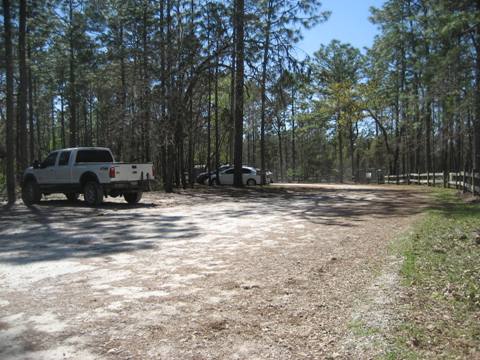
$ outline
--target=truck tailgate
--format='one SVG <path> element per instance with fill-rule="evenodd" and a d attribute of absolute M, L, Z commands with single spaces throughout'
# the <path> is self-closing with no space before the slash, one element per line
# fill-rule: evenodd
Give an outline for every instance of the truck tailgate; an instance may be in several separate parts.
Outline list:
<path fill-rule="evenodd" d="M 154 179 L 153 170 L 153 164 L 130 164 L 116 163 L 111 166 L 115 166 L 115 177 L 110 179 L 113 182 L 118 182 L 125 181 L 130 182 L 137 181 L 141 180 Z"/>

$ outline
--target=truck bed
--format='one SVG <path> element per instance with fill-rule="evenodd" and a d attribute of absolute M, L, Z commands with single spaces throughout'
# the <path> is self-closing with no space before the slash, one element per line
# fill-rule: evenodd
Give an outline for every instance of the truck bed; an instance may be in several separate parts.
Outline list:
<path fill-rule="evenodd" d="M 113 163 L 112 165 L 115 169 L 115 176 L 109 180 L 112 182 L 127 182 L 145 180 L 154 178 L 153 169 L 152 164 L 142 164 L 120 163 Z"/>

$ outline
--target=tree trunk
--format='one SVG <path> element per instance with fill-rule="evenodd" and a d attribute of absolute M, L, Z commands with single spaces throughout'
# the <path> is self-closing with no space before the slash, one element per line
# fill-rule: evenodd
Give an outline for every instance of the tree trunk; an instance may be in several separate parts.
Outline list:
<path fill-rule="evenodd" d="M 70 146 L 75 148 L 78 144 L 77 132 L 76 111 L 76 90 L 75 67 L 74 40 L 73 21 L 73 0 L 70 0 L 69 3 L 69 99 L 70 121 L 69 128 L 70 126 Z"/>
<path fill-rule="evenodd" d="M 256 167 L 257 156 L 256 155 L 257 147 L 256 126 L 256 116 L 252 116 L 251 119 L 251 135 L 252 151 L 251 149 L 252 166 Z"/>
<path fill-rule="evenodd" d="M 424 142 L 425 148 L 424 147 L 425 154 L 425 171 L 430 174 L 432 167 L 431 144 L 432 122 L 431 100 L 429 99 L 429 95 L 427 92 L 426 99 L 425 112 L 424 116 L 425 136 L 425 144 Z M 428 178 L 429 181 L 429 175 Z"/>
<path fill-rule="evenodd" d="M 18 176 L 20 176 L 27 166 L 28 162 L 28 154 L 27 147 L 28 143 L 27 138 L 27 104 L 28 82 L 28 78 L 26 58 L 26 27 L 27 9 L 26 0 L 20 0 L 19 23 L 19 40 L 18 47 L 19 69 L 19 85 L 18 108 L 18 127 L 17 131 L 18 145 L 18 153 L 19 157 L 17 160 L 20 171 Z"/>
<path fill-rule="evenodd" d="M 52 138 L 51 149 L 49 150 L 54 150 L 56 149 L 56 145 L 55 126 L 55 111 L 54 96 L 52 93 L 51 102 L 51 130 Z"/>
<path fill-rule="evenodd" d="M 261 185 L 266 185 L 266 178 L 265 174 L 266 170 L 265 161 L 265 129 L 266 95 L 266 86 L 267 68 L 269 60 L 270 37 L 271 17 L 271 9 L 272 5 L 271 1 L 268 1 L 267 10 L 267 20 L 265 25 L 264 36 L 263 60 L 262 63 L 261 92 L 261 130 L 260 134 L 261 170 Z"/>
<path fill-rule="evenodd" d="M 124 147 L 123 147 L 125 127 L 126 123 L 126 114 L 127 92 L 126 80 L 125 61 L 125 52 L 123 30 L 123 24 L 120 24 L 119 34 L 120 50 L 120 69 L 121 91 L 121 97 L 120 95 L 121 107 L 120 128 L 117 143 L 117 155 L 121 160 L 123 157 Z"/>
<path fill-rule="evenodd" d="M 151 157 L 150 152 L 150 85 L 148 63 L 148 43 L 147 2 L 145 2 L 143 12 L 142 37 L 143 57 L 142 61 L 143 83 L 143 99 L 142 103 L 143 125 L 142 142 L 143 152 L 142 156 L 146 162 L 149 162 Z M 182 142 L 183 140 L 183 134 L 182 136 Z"/>
<path fill-rule="evenodd" d="M 175 121 L 174 114 L 171 113 L 173 109 L 173 102 L 172 95 L 173 87 L 172 80 L 170 76 L 172 68 L 172 56 L 166 44 L 171 44 L 172 32 L 172 19 L 171 12 L 172 4 L 171 0 L 166 0 L 166 38 L 163 37 L 164 30 L 163 29 L 163 1 L 160 2 L 162 31 L 162 75 L 162 99 L 163 103 L 162 110 L 164 121 L 171 123 Z M 164 188 L 167 193 L 173 192 L 173 183 L 175 167 L 175 150 L 172 137 L 171 130 L 167 128 L 166 141 L 166 159 Z M 167 106 L 169 111 L 167 116 Z"/>
<path fill-rule="evenodd" d="M 189 185 L 192 189 L 195 183 L 194 172 L 194 146 L 193 141 L 194 137 L 193 133 L 194 129 L 193 128 L 194 121 L 193 110 L 193 97 L 190 93 L 189 111 L 189 115 L 188 113 L 189 118 L 188 141 L 188 165 L 187 163 L 189 174 Z"/>
<path fill-rule="evenodd" d="M 83 141 L 83 145 L 86 146 L 90 146 L 89 141 L 89 134 L 88 118 L 87 101 L 86 96 L 83 100 L 82 108 L 83 120 L 84 126 Z M 109 139 L 110 137 L 111 136 L 106 137 Z"/>
<path fill-rule="evenodd" d="M 218 79 L 219 59 L 218 54 L 219 48 L 218 39 L 216 39 L 216 59 L 215 74 L 214 93 L 214 97 L 215 119 L 215 165 L 216 177 L 217 181 L 221 178 L 219 177 L 220 155 L 220 146 L 219 142 L 220 138 L 219 125 L 219 109 L 218 96 L 219 98 L 218 89 Z"/>
<path fill-rule="evenodd" d="M 11 12 L 9 0 L 3 0 L 4 33 L 6 80 L 6 184 L 7 188 L 8 204 L 12 204 L 16 201 L 15 186 L 14 150 L 14 141 L 15 137 L 14 130 L 14 96 L 13 92 L 14 80 L 14 73 L 12 53 Z"/>
<path fill-rule="evenodd" d="M 292 119 L 291 121 L 292 125 L 292 138 L 291 142 L 292 150 L 292 162 L 293 178 L 294 182 L 296 178 L 296 161 L 295 134 L 295 94 L 294 85 L 292 85 L 291 93 L 292 101 L 291 107 Z M 343 176 L 342 174 L 342 178 L 343 180 Z"/>
<path fill-rule="evenodd" d="M 351 166 L 351 173 L 352 181 L 357 183 L 357 179 L 355 177 L 355 168 L 354 153 L 355 137 L 353 128 L 353 124 L 350 120 L 349 133 L 349 147 Z"/>
<path fill-rule="evenodd" d="M 236 37 L 235 48 L 236 60 L 235 83 L 235 133 L 234 156 L 234 185 L 238 187 L 243 186 L 242 175 L 242 163 L 243 141 L 243 124 L 244 80 L 244 0 L 235 0 L 235 23 Z"/>
<path fill-rule="evenodd" d="M 62 93 L 60 95 L 61 115 L 60 119 L 61 125 L 61 138 L 62 148 L 66 148 L 65 126 L 64 104 L 64 97 L 63 90 Z"/>
<path fill-rule="evenodd" d="M 475 50 L 476 48 L 475 78 L 475 91 L 474 95 L 475 99 L 474 103 L 475 105 L 475 116 L 473 128 L 474 128 L 474 136 L 473 167 L 476 172 L 480 172 L 480 25 L 477 25 Z M 480 8 L 480 2 L 477 0 L 478 8 Z"/>
<path fill-rule="evenodd" d="M 41 161 L 43 153 L 44 148 L 42 142 L 42 137 L 40 119 L 38 112 L 39 107 L 38 100 L 39 95 L 38 92 L 38 78 L 35 77 L 33 80 L 33 95 L 34 109 L 37 109 L 37 113 L 35 117 L 36 123 L 36 132 L 38 148 L 38 160 Z"/>
<path fill-rule="evenodd" d="M 31 164 L 35 159 L 35 144 L 34 137 L 35 139 L 34 130 L 34 119 L 33 96 L 32 71 L 32 61 L 31 48 L 30 41 L 28 41 L 28 47 L 27 51 L 28 55 L 28 103 L 29 127 L 29 159 Z M 27 26 L 27 32 L 30 33 L 30 28 Z M 31 11 L 29 17 L 32 17 Z"/>
<path fill-rule="evenodd" d="M 281 121 L 279 117 L 278 116 L 277 131 L 278 142 L 279 158 L 279 165 L 280 175 L 280 179 L 283 180 L 283 160 L 282 141 L 282 136 L 281 132 L 282 130 Z"/>
<path fill-rule="evenodd" d="M 232 40 L 231 66 L 230 81 L 230 119 L 229 141 L 228 156 L 228 161 L 230 164 L 233 163 L 234 153 L 235 126 L 235 85 L 236 63 L 236 47 L 235 45 L 236 41 L 236 37 L 235 20 L 233 15 L 232 20 L 232 25 L 233 29 Z"/>
<path fill-rule="evenodd" d="M 207 164 L 206 164 L 208 175 L 208 185 L 212 185 L 211 182 L 211 175 L 210 175 L 212 170 L 211 165 L 211 71 L 209 66 L 208 77 L 208 93 L 207 116 Z M 210 33 L 209 32 L 208 37 L 210 37 Z M 218 182 L 218 177 L 217 180 Z"/>
<path fill-rule="evenodd" d="M 345 182 L 344 181 L 344 173 L 343 154 L 343 138 L 342 129 L 340 124 L 341 116 L 340 111 L 337 116 L 337 130 L 338 152 L 338 181 L 341 183 Z"/>
<path fill-rule="evenodd" d="M 194 174 L 194 154 L 193 133 L 194 119 L 193 110 L 194 90 L 191 86 L 188 96 L 189 101 L 188 102 L 189 107 L 188 114 L 188 137 L 187 162 L 188 172 L 189 186 L 193 189 L 195 181 Z M 190 35 L 192 39 L 195 37 L 195 21 L 194 0 L 190 0 Z M 194 69 L 194 52 L 190 50 L 190 77 L 193 77 Z"/>

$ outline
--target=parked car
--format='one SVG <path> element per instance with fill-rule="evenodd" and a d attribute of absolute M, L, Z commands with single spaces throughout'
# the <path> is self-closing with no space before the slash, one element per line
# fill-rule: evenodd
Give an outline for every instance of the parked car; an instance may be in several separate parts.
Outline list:
<path fill-rule="evenodd" d="M 207 183 L 209 176 L 209 172 L 203 172 L 199 174 L 196 179 L 197 183 L 202 184 L 209 184 Z M 218 170 L 220 172 L 227 169 L 231 167 L 231 165 L 223 165 L 219 167 Z M 212 175 L 216 174 L 216 170 L 212 170 L 214 171 L 210 171 L 210 180 L 212 177 Z"/>
<path fill-rule="evenodd" d="M 243 184 L 250 186 L 255 186 L 253 185 L 261 184 L 260 172 L 256 169 L 252 167 L 244 166 L 242 168 L 242 176 Z M 211 177 L 212 184 L 216 185 L 220 184 L 225 185 L 233 185 L 234 172 L 234 168 L 231 167 L 224 170 L 219 173 L 219 182 L 214 173 Z M 270 182 L 270 178 L 267 174 L 266 183 L 269 184 Z"/>
<path fill-rule="evenodd" d="M 72 201 L 78 199 L 79 194 L 83 194 L 86 202 L 90 205 L 99 205 L 106 196 L 116 197 L 123 196 L 128 203 L 136 203 L 140 201 L 143 192 L 149 190 L 151 183 L 154 179 L 153 164 L 149 163 L 144 164 L 122 163 L 115 162 L 112 153 L 109 148 L 93 147 L 63 149 L 51 152 L 42 163 L 35 162 L 34 165 L 25 170 L 22 182 L 22 201 L 27 205 L 38 203 L 43 195 L 55 193 L 64 193 L 67 198 Z"/>

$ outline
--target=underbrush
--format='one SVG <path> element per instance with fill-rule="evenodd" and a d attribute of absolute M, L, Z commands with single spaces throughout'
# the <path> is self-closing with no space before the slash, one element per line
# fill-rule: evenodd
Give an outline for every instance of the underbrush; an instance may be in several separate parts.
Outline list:
<path fill-rule="evenodd" d="M 423 220 L 418 224 L 411 233 L 402 240 L 400 251 L 404 258 L 401 273 L 404 279 L 405 293 L 399 305 L 399 311 L 403 313 L 403 322 L 395 329 L 393 345 L 386 358 L 423 358 L 480 358 L 480 202 L 468 201 L 456 195 L 454 191 L 437 189 L 432 193 L 436 199 L 434 208 L 430 209 Z"/>

